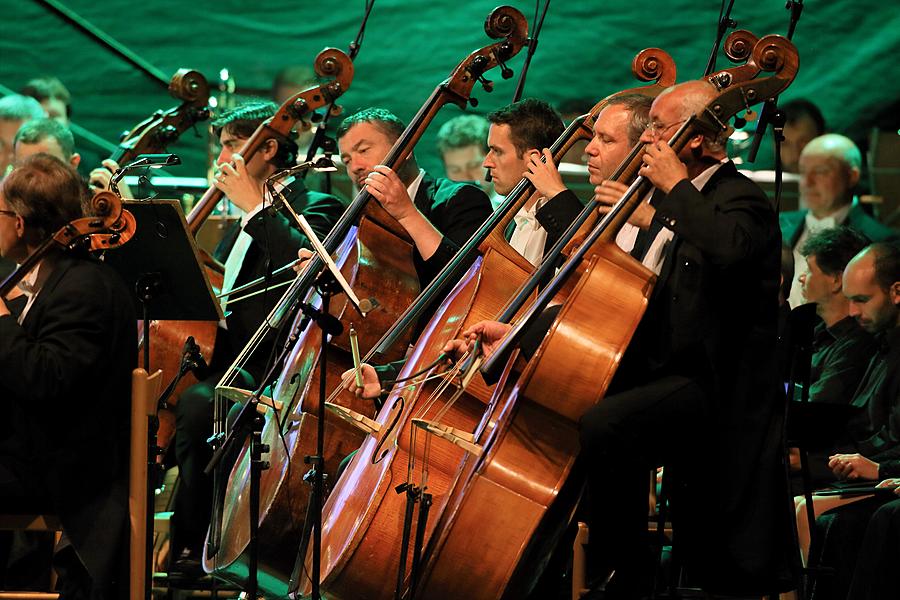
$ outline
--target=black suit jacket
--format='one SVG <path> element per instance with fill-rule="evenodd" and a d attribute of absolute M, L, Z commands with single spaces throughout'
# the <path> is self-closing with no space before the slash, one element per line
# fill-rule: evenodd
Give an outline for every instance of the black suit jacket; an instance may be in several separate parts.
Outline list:
<path fill-rule="evenodd" d="M 842 225 L 849 227 L 864 235 L 873 242 L 880 242 L 900 237 L 900 233 L 882 224 L 872 217 L 858 204 L 853 204 L 845 220 Z M 779 215 L 780 226 L 784 243 L 794 249 L 805 228 L 805 219 L 808 209 L 784 212 Z"/>
<path fill-rule="evenodd" d="M 137 365 L 137 343 L 136 320 L 130 291 L 111 268 L 94 260 L 61 255 L 20 327 L 13 315 L 0 317 L 0 407 L 10 426 L 0 444 L 0 457 L 18 464 L 20 478 L 32 494 L 46 497 L 58 513 L 67 534 L 95 582 L 108 586 L 115 561 L 127 555 L 127 489 L 131 372 Z"/>
<path fill-rule="evenodd" d="M 659 200 L 655 217 L 675 233 L 645 315 L 626 353 L 615 384 L 630 387 L 668 374 L 694 378 L 706 390 L 709 401 L 703 418 L 707 427 L 709 454 L 682 468 L 692 494 L 681 510 L 686 520 L 695 522 L 689 544 L 708 585 L 714 588 L 761 587 L 763 579 L 781 571 L 786 529 L 784 474 L 781 470 L 780 417 L 783 413 L 783 400 L 775 360 L 781 240 L 777 216 L 763 191 L 728 163 L 721 166 L 700 192 L 686 179 Z M 695 533 L 715 531 L 710 539 Z"/>
<path fill-rule="evenodd" d="M 244 230 L 254 239 L 245 255 L 235 282 L 235 287 L 264 276 L 295 259 L 300 248 L 311 248 L 311 242 L 283 214 L 265 209 L 254 215 L 248 222 Z M 226 307 L 227 331 L 218 330 L 213 371 L 227 367 L 248 342 L 283 293 L 284 288 L 276 288 Z M 334 196 L 308 191 L 300 179 L 294 179 L 283 192 L 297 214 L 302 214 L 320 239 L 326 236 L 344 211 L 344 205 Z M 240 231 L 240 223 L 235 223 L 226 233 L 214 252 L 215 257 L 225 263 Z M 255 352 L 248 366 L 251 373 L 258 378 L 271 349 L 271 341 Z M 289 272 L 271 280 L 273 284 L 291 279 L 294 273 Z"/>
<path fill-rule="evenodd" d="M 417 208 L 444 237 L 437 250 L 428 260 L 424 260 L 416 248 L 414 252 L 414 261 L 421 287 L 426 286 L 453 257 L 491 213 L 492 209 L 489 198 L 479 187 L 471 183 L 457 182 L 444 178 L 435 178 L 425 173 L 417 191 L 414 203 Z"/>

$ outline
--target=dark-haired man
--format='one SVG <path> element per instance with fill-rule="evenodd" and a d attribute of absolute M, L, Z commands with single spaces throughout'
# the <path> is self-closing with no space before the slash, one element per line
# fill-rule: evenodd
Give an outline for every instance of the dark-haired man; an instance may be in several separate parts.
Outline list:
<path fill-rule="evenodd" d="M 51 512 L 59 514 L 67 542 L 54 559 L 62 568 L 62 598 L 127 598 L 127 490 L 131 372 L 137 361 L 136 319 L 127 287 L 109 267 L 76 252 L 50 251 L 21 282 L 28 301 L 14 315 L 0 297 L 0 508 L 5 512 Z M 84 184 L 72 167 L 55 158 L 41 153 L 22 162 L 0 186 L 0 255 L 21 263 L 50 235 L 81 215 Z"/>
<path fill-rule="evenodd" d="M 823 230 L 810 236 L 800 250 L 805 259 L 808 271 L 799 277 L 804 300 L 816 304 L 816 312 L 822 320 L 815 328 L 811 369 L 809 399 L 814 402 L 849 403 L 876 347 L 873 337 L 863 329 L 850 314 L 850 302 L 843 292 L 843 272 L 849 260 L 869 244 L 865 237 L 849 228 L 841 227 Z"/>
<path fill-rule="evenodd" d="M 414 246 L 413 258 L 420 285 L 424 286 L 432 280 L 491 213 L 491 205 L 483 191 L 474 185 L 431 176 L 419 168 L 414 156 L 410 155 L 402 166 L 396 171 L 382 164 L 394 144 L 406 129 L 401 120 L 385 109 L 369 108 L 348 117 L 341 124 L 337 132 L 340 156 L 351 178 L 357 187 L 367 186 L 367 190 L 406 231 L 412 239 Z"/>
<path fill-rule="evenodd" d="M 854 482 L 875 481 L 900 477 L 900 242 L 883 242 L 871 245 L 858 254 L 848 263 L 843 275 L 844 292 L 850 303 L 850 313 L 864 329 L 877 337 L 879 347 L 852 399 L 852 404 L 864 408 L 862 414 L 850 422 L 848 438 L 828 460 L 828 466 L 837 478 Z M 867 598 L 881 597 L 847 595 L 860 546 L 870 517 L 887 498 L 882 496 L 860 500 L 823 514 L 817 522 L 822 546 L 820 558 L 820 564 L 836 568 L 836 577 L 822 588 L 824 599 Z M 896 561 L 899 549 L 870 547 L 859 557 L 859 561 L 871 560 L 883 551 Z M 829 497 L 814 497 L 816 515 L 828 508 Z M 875 581 L 856 581 L 854 587 L 864 588 Z M 890 515 L 881 513 L 879 519 Z"/>
<path fill-rule="evenodd" d="M 253 157 L 246 161 L 239 151 L 264 120 L 275 114 L 277 107 L 270 101 L 247 102 L 224 113 L 212 123 L 221 144 L 215 184 L 244 215 L 226 234 L 213 254 L 225 264 L 223 292 L 261 277 L 271 277 L 265 292 L 235 303 L 224 302 L 225 321 L 217 332 L 215 351 L 209 377 L 183 392 L 176 406 L 175 454 L 180 468 L 181 484 L 176 500 L 172 541 L 173 557 L 183 553 L 181 569 L 198 572 L 200 551 L 209 520 L 212 483 L 202 472 L 212 455 L 206 441 L 212 430 L 212 401 L 218 380 L 251 338 L 281 294 L 274 286 L 288 277 L 271 278 L 272 271 L 296 258 L 299 248 L 311 246 L 310 242 L 286 216 L 265 207 L 272 201 L 264 191 L 264 182 L 271 174 L 295 165 L 297 147 L 293 140 L 274 134 L 263 142 Z M 336 197 L 308 191 L 299 177 L 284 180 L 283 194 L 296 212 L 303 215 L 320 238 L 326 236 L 342 213 L 344 206 Z M 255 388 L 263 374 L 274 341 L 269 337 L 241 367 L 250 378 L 239 385 Z"/>

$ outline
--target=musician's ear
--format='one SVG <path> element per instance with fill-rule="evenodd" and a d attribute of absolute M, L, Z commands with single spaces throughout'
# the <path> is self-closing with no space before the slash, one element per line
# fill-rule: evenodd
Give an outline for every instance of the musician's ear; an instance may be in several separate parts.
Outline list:
<path fill-rule="evenodd" d="M 268 138 L 265 142 L 260 150 L 260 152 L 266 162 L 270 162 L 274 158 L 277 153 L 278 149 L 278 142 L 273 138 Z"/>

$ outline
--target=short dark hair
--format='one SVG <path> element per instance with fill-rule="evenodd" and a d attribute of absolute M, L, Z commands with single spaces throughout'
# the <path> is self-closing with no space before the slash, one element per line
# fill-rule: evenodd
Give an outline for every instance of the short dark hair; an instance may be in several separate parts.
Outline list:
<path fill-rule="evenodd" d="M 274 116 L 279 107 L 273 101 L 263 100 L 252 100 L 225 111 L 210 123 L 215 134 L 219 136 L 223 130 L 241 139 L 249 139 L 265 120 Z M 294 140 L 274 133 L 273 138 L 278 144 L 278 150 L 270 163 L 279 168 L 286 168 L 291 166 L 296 162 L 298 147 Z"/>
<path fill-rule="evenodd" d="M 16 133 L 14 140 L 14 145 L 20 142 L 27 144 L 36 144 L 47 138 L 52 138 L 56 140 L 59 145 L 63 155 L 67 158 L 71 157 L 75 151 L 74 137 L 70 130 L 64 125 L 54 119 L 48 118 L 40 118 L 31 120 L 23 124 Z"/>
<path fill-rule="evenodd" d="M 889 291 L 892 285 L 900 281 L 900 241 L 887 241 L 872 244 L 870 248 L 874 254 L 875 262 L 875 279 L 880 288 L 886 293 Z"/>
<path fill-rule="evenodd" d="M 824 274 L 833 276 L 841 274 L 850 260 L 870 243 L 869 239 L 852 228 L 842 226 L 822 230 L 810 235 L 800 249 L 801 255 L 805 257 L 814 256 L 817 264 Z"/>
<path fill-rule="evenodd" d="M 42 240 L 52 235 L 67 223 L 83 215 L 82 205 L 86 198 L 87 189 L 82 178 L 74 168 L 57 158 L 43 153 L 39 153 L 29 157 L 11 172 L 2 182 L 0 189 L 6 201 L 15 212 L 22 217 L 27 225 Z"/>
<path fill-rule="evenodd" d="M 470 146 L 477 146 L 486 152 L 488 150 L 487 143 L 487 138 L 489 123 L 482 115 L 460 115 L 445 122 L 438 131 L 436 143 L 439 154 L 443 156 L 447 151 Z"/>
<path fill-rule="evenodd" d="M 406 128 L 405 124 L 396 116 L 388 110 L 381 108 L 370 107 L 359 111 L 345 118 L 337 129 L 336 138 L 339 140 L 354 126 L 361 123 L 371 123 L 381 131 L 392 141 L 396 141 L 402 135 Z"/>
<path fill-rule="evenodd" d="M 781 108 L 785 116 L 786 122 L 790 123 L 798 121 L 805 117 L 812 121 L 816 129 L 816 136 L 820 136 L 826 132 L 826 123 L 823 115 L 819 108 L 809 100 L 803 99 L 796 99 L 784 103 Z"/>
<path fill-rule="evenodd" d="M 631 146 L 635 146 L 646 129 L 650 122 L 649 113 L 653 101 L 653 97 L 635 93 L 631 93 L 618 96 L 610 100 L 607 106 L 623 106 L 632 114 L 628 124 L 628 141 Z"/>
<path fill-rule="evenodd" d="M 493 124 L 510 126 L 511 139 L 519 157 L 530 149 L 539 149 L 550 148 L 565 129 L 562 119 L 558 112 L 547 102 L 533 98 L 529 98 L 509 105 L 487 115 L 487 119 Z"/>

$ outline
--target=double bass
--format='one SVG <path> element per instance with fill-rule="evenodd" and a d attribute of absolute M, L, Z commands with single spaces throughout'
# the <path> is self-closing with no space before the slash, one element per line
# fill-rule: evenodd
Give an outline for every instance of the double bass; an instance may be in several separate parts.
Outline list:
<path fill-rule="evenodd" d="M 418 597 L 521 598 L 531 590 L 557 538 L 571 516 L 582 485 L 577 477 L 570 477 L 578 450 L 577 422 L 587 409 L 601 400 L 643 314 L 656 276 L 614 244 L 615 236 L 651 186 L 640 176 L 623 199 L 598 223 L 553 279 L 517 321 L 515 327 L 481 370 L 504 369 L 486 426 L 477 435 L 469 466 L 459 475 L 426 555 L 426 565 L 416 591 Z M 696 131 L 723 132 L 732 115 L 783 91 L 794 79 L 798 67 L 797 50 L 781 36 L 764 36 L 753 49 L 755 62 L 772 76 L 730 86 L 702 111 L 686 122 L 669 142 L 675 151 L 682 148 Z M 512 349 L 523 332 L 545 308 L 563 284 L 574 277 L 578 279 L 537 351 L 520 373 Z M 488 552 L 484 555 L 470 551 L 473 535 Z"/>
<path fill-rule="evenodd" d="M 386 598 L 393 596 L 393 589 L 366 577 L 373 572 L 397 575 L 404 557 L 404 515 L 409 505 L 408 496 L 395 493 L 393 488 L 400 482 L 409 482 L 408 465 L 413 456 L 422 456 L 427 433 L 417 435 L 413 419 L 434 418 L 448 403 L 433 399 L 445 384 L 442 379 L 423 376 L 409 386 L 397 385 L 388 397 L 368 435 L 324 507 L 323 545 L 334 557 L 336 575 L 324 581 L 325 589 L 341 597 Z M 508 244 L 503 233 L 521 206 L 530 198 L 535 188 L 524 178 L 408 312 L 416 316 L 416 309 L 430 302 L 431 290 L 449 281 L 456 283 L 414 346 L 399 376 L 403 380 L 433 364 L 445 343 L 469 324 L 495 315 L 529 276 L 535 268 Z M 429 518 L 422 541 L 429 541 L 435 518 L 441 514 L 456 471 L 466 454 L 450 442 L 434 440 L 429 457 L 427 487 L 430 498 Z M 460 431 L 473 431 L 484 415 L 492 390 L 477 374 L 465 391 L 442 416 L 441 425 Z M 641 51 L 631 67 L 638 80 L 653 81 L 652 85 L 626 90 L 619 94 L 638 93 L 654 96 L 675 81 L 675 67 L 670 55 L 656 48 Z M 595 118 L 616 94 L 597 103 L 589 113 L 575 120 L 550 149 L 557 162 L 576 141 L 591 137 Z M 460 281 L 452 273 L 467 251 L 479 255 Z"/>
<path fill-rule="evenodd" d="M 286 593 L 310 499 L 309 485 L 303 481 L 303 456 L 315 454 L 320 366 L 318 362 L 321 332 L 315 327 L 302 330 L 273 388 L 271 398 L 284 407 L 280 414 L 267 415 L 262 441 L 270 447 L 269 469 L 263 472 L 261 484 L 259 536 L 268 543 L 261 550 L 260 567 L 269 577 L 260 579 L 261 588 L 274 595 Z M 418 294 L 420 288 L 413 261 L 413 244 L 404 229 L 363 188 L 323 242 L 358 297 L 373 308 L 363 321 L 347 303 L 332 302 L 330 312 L 344 323 L 344 333 L 329 340 L 326 388 L 340 389 L 340 374 L 352 365 L 348 331 L 352 322 L 358 332 L 360 346 L 370 348 Z M 476 84 L 482 82 L 484 73 L 510 60 L 524 45 L 527 35 L 527 21 L 518 10 L 504 6 L 491 11 L 483 29 L 495 42 L 468 55 L 434 91 L 389 152 L 383 164 L 397 171 L 404 163 L 429 124 L 442 106 L 452 102 L 464 109 Z M 249 509 L 246 494 L 250 474 L 249 455 L 246 446 L 233 470 L 225 494 L 222 543 L 213 556 L 206 552 L 203 568 L 240 582 L 246 573 Z M 341 459 L 356 449 L 362 441 L 361 433 L 331 414 L 325 421 L 324 472 L 332 479 Z M 314 278 L 323 265 L 316 257 L 297 278 L 267 321 L 276 323 L 291 304 L 309 294 Z M 374 415 L 372 403 L 343 392 L 333 400 L 357 412 Z M 409 328 L 389 356 L 401 359 L 410 335 Z M 322 571 L 327 578 L 328 565 Z"/>
<path fill-rule="evenodd" d="M 329 103 L 344 92 L 352 79 L 352 65 L 346 55 L 338 49 L 326 48 L 317 55 L 314 67 L 318 76 L 333 79 L 321 85 L 307 89 L 286 100 L 274 115 L 260 126 L 241 148 L 240 153 L 248 162 L 273 134 L 288 138 L 297 122 L 309 116 L 311 112 Z M 154 343 L 151 349 L 151 366 L 163 370 L 163 380 L 171 380 L 179 371 L 182 359 L 182 348 L 188 336 L 194 338 L 207 362 L 211 360 L 218 323 L 209 321 L 152 321 L 150 327 Z M 175 387 L 167 406 L 159 409 L 159 428 L 157 436 L 157 446 L 164 450 L 169 444 L 175 433 L 174 413 L 167 407 L 177 403 L 178 396 L 188 387 L 198 381 L 190 372 Z M 212 184 L 195 204 L 186 218 L 189 231 L 195 236 L 225 194 Z M 201 255 L 207 276 L 214 288 L 221 289 L 224 267 L 201 250 Z"/>
<path fill-rule="evenodd" d="M 348 421 L 363 424 L 368 437 L 334 491 L 325 508 L 326 520 L 337 533 L 327 537 L 328 542 L 349 553 L 365 551 L 364 542 L 357 551 L 352 541 L 367 533 L 377 536 L 380 550 L 356 559 L 360 572 L 398 573 L 401 563 L 415 562 L 415 552 L 404 558 L 403 536 L 395 530 L 404 519 L 404 503 L 408 511 L 410 499 L 392 493 L 390 486 L 410 481 L 406 468 L 411 460 L 428 473 L 418 489 L 428 489 L 428 519 L 439 517 L 447 501 L 447 492 L 466 454 L 447 440 L 467 446 L 467 432 L 475 431 L 482 420 L 493 389 L 477 374 L 462 394 L 449 401 L 439 396 L 446 383 L 442 378 L 428 376 L 427 365 L 432 365 L 446 342 L 470 324 L 496 315 L 535 268 L 510 247 L 502 235 L 510 221 L 534 189 L 524 178 L 447 267 L 428 287 L 392 329 L 393 333 L 418 316 L 417 307 L 428 304 L 446 282 L 457 282 L 410 352 L 399 378 L 408 380 L 416 373 L 411 387 L 399 386 L 392 391 L 374 423 L 349 414 Z M 631 70 L 640 81 L 655 81 L 653 85 L 625 90 L 599 101 L 590 112 L 576 119 L 550 149 L 556 161 L 579 139 L 590 138 L 597 115 L 617 96 L 637 93 L 653 96 L 675 82 L 675 66 L 668 54 L 658 49 L 647 49 L 635 56 Z M 755 37 L 747 32 L 735 32 L 725 47 L 733 61 L 747 60 Z M 630 182 L 636 175 L 641 160 L 637 148 L 612 177 L 617 181 Z M 751 64 L 716 73 L 717 78 L 731 82 L 752 77 L 759 70 Z M 440 414 L 442 440 L 427 441 L 415 428 L 434 420 Z M 371 589 L 355 581 L 346 588 L 366 597 L 388 597 L 390 588 Z M 461 281 L 454 272 L 470 250 L 480 255 Z M 423 531 L 423 542 L 430 538 L 434 523 L 412 521 Z M 389 332 L 367 359 L 392 343 Z M 332 404 L 328 408 L 346 415 L 348 411 Z M 585 218 L 597 214 L 590 206 L 585 209 Z M 350 534 L 356 536 L 347 542 L 337 536 Z M 432 452 L 423 452 L 425 444 L 431 443 Z"/>

